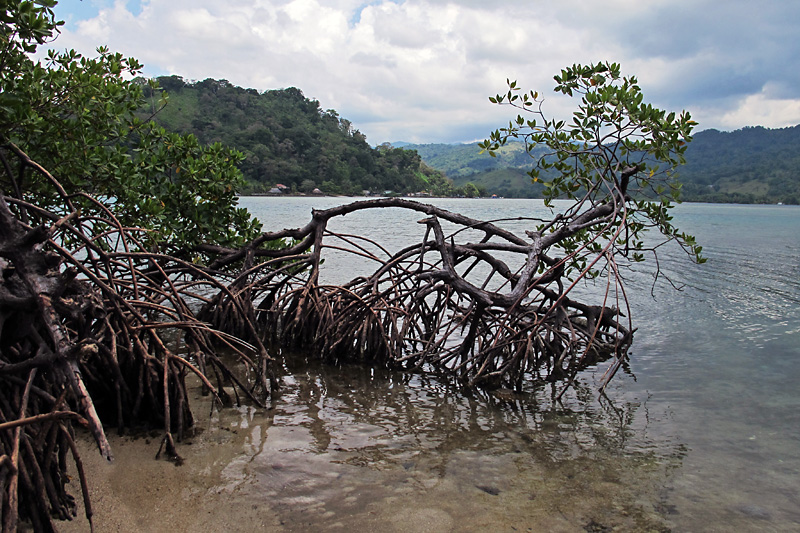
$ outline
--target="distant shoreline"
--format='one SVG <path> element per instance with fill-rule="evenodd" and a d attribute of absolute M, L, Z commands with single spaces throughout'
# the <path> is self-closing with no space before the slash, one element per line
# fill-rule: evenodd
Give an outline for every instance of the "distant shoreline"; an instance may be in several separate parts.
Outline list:
<path fill-rule="evenodd" d="M 543 198 L 505 197 L 501 196 L 491 197 L 476 197 L 470 198 L 462 196 L 422 196 L 400 195 L 386 196 L 382 195 L 366 196 L 352 196 L 346 195 L 324 194 L 289 193 L 283 194 L 254 193 L 250 194 L 238 194 L 238 197 L 258 197 L 281 198 L 350 198 L 354 199 L 375 198 L 384 198 L 397 197 L 423 201 L 427 199 L 454 199 L 477 200 L 543 200 Z M 780 202 L 775 203 L 759 202 L 746 203 L 730 202 L 717 202 L 690 200 L 680 201 L 681 204 L 735 205 L 750 206 L 795 207 L 800 207 L 800 204 L 788 204 Z M 557 199 L 557 201 L 566 201 L 570 199 Z"/>

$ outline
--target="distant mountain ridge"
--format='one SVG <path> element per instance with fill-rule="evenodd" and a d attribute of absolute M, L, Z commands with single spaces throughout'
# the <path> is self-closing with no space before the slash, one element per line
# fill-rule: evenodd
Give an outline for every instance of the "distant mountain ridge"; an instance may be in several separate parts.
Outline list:
<path fill-rule="evenodd" d="M 695 134 L 686 152 L 687 164 L 678 170 L 679 179 L 683 184 L 682 199 L 687 201 L 746 203 L 773 203 L 800 204 L 800 125 L 792 127 L 771 129 L 758 126 L 727 132 L 710 129 Z M 442 172 L 458 186 L 468 181 L 484 187 L 491 193 L 509 197 L 541 197 L 542 188 L 541 184 L 532 184 L 526 173 L 531 167 L 533 162 L 521 143 L 511 143 L 501 148 L 496 159 L 481 153 L 476 143 L 462 145 L 442 144 L 403 144 L 405 149 L 416 150 L 427 165 Z"/>
<path fill-rule="evenodd" d="M 542 184 L 532 184 L 527 172 L 534 162 L 519 143 L 510 143 L 498 150 L 496 159 L 481 153 L 477 144 L 434 144 L 384 143 L 376 147 L 369 146 L 364 135 L 334 110 L 323 110 L 316 100 L 306 98 L 298 88 L 290 88 L 260 92 L 235 86 L 224 80 L 189 82 L 178 76 L 165 76 L 157 79 L 170 96 L 170 104 L 154 118 L 168 130 L 196 135 L 202 144 L 220 142 L 243 152 L 246 159 L 239 165 L 249 185 L 243 193 L 269 192 L 281 185 L 294 192 L 310 192 L 317 187 L 327 194 L 359 195 L 366 191 L 377 194 L 405 194 L 420 193 L 438 196 L 495 194 L 508 197 L 542 197 Z M 691 201 L 800 204 L 800 125 L 781 129 L 750 127 L 730 132 L 708 130 L 697 133 L 687 150 L 687 164 L 679 170 L 679 178 L 684 184 L 682 199 Z M 159 95 L 152 94 L 154 107 Z M 144 117 L 149 116 L 148 110 L 141 110 Z"/>

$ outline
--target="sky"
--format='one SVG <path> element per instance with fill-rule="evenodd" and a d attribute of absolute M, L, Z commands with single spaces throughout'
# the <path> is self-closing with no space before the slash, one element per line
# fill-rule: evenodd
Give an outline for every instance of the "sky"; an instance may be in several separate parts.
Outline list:
<path fill-rule="evenodd" d="M 485 138 L 517 115 L 516 109 L 491 104 L 487 97 L 507 91 L 506 79 L 516 80 L 521 88 L 545 94 L 544 112 L 552 117 L 567 118 L 578 102 L 553 94 L 553 76 L 566 66 L 604 61 L 620 62 L 623 74 L 637 76 L 646 101 L 669 111 L 687 110 L 699 124 L 696 131 L 713 128 L 726 131 L 754 125 L 777 128 L 800 124 L 800 4 L 797 0 L 548 0 L 371 0 L 60 0 L 54 11 L 66 24 L 50 48 L 71 49 L 92 57 L 101 44 L 145 64 L 145 76 L 179 75 L 188 80 L 221 79 L 258 91 L 294 87 L 350 121 L 374 146 L 383 142 L 445 143 L 468 142 Z"/>

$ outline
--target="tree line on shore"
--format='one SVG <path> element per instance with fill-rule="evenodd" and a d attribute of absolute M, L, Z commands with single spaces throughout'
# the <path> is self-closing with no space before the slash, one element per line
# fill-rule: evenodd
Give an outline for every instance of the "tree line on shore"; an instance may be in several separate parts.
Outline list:
<path fill-rule="evenodd" d="M 300 89 L 292 87 L 261 92 L 236 86 L 225 80 L 206 79 L 194 82 L 173 75 L 155 78 L 161 89 L 148 88 L 145 80 L 139 80 L 148 98 L 148 105 L 140 111 L 142 117 L 152 115 L 155 121 L 169 130 L 195 136 L 201 144 L 220 143 L 240 151 L 243 156 L 239 166 L 245 181 L 238 191 L 243 194 L 267 193 L 277 187 L 284 193 L 310 193 L 315 189 L 330 195 L 397 194 L 419 194 L 431 196 L 481 196 L 486 190 L 465 182 L 457 187 L 441 172 L 424 163 L 416 151 L 393 147 L 387 143 L 374 147 L 369 145 L 365 136 L 347 119 L 342 117 L 333 109 L 323 110 L 318 101 L 305 97 Z M 169 100 L 165 106 L 161 98 L 166 94 Z"/>
<path fill-rule="evenodd" d="M 147 113 L 159 109 L 159 98 L 165 91 L 170 102 L 154 116 L 155 121 L 171 131 L 193 134 L 201 143 L 219 142 L 242 152 L 244 157 L 239 165 L 246 181 L 238 191 L 243 194 L 266 193 L 281 183 L 283 192 L 310 193 L 315 189 L 334 195 L 385 194 L 476 197 L 494 194 L 506 197 L 543 198 L 543 183 L 532 182 L 527 172 L 533 160 L 521 143 L 508 143 L 493 158 L 482 152 L 478 144 L 430 144 L 384 143 L 372 148 L 362 133 L 333 109 L 323 110 L 318 101 L 305 97 L 299 88 L 278 89 L 261 92 L 236 86 L 225 80 L 188 81 L 177 75 L 156 78 L 162 90 L 145 89 L 149 99 Z M 800 136 L 799 126 L 776 129 L 749 127 L 730 132 L 707 130 L 696 133 L 678 177 L 682 185 L 681 197 L 683 201 L 742 203 L 800 203 L 800 156 L 796 149 Z"/>

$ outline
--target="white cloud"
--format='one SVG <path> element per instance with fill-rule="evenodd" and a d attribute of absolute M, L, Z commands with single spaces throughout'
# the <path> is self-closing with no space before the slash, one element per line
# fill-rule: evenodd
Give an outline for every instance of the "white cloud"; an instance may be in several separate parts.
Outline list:
<path fill-rule="evenodd" d="M 719 120 L 722 127 L 729 129 L 740 128 L 742 124 L 769 124 L 773 127 L 786 127 L 800 124 L 800 100 L 775 97 L 773 88 L 768 85 L 758 94 L 749 95 L 740 101 L 735 109 L 725 112 Z"/>
<path fill-rule="evenodd" d="M 701 127 L 740 127 L 746 125 L 778 126 L 781 114 L 767 109 L 790 108 L 800 99 L 797 60 L 791 52 L 800 42 L 780 6 L 790 9 L 788 0 L 755 11 L 746 0 L 727 3 L 724 9 L 714 2 L 681 0 L 648 2 L 616 0 L 602 4 L 578 0 L 533 3 L 426 0 L 332 0 L 241 0 L 235 3 L 206 0 L 150 0 L 130 12 L 123 0 L 117 0 L 112 6 L 102 7 L 96 17 L 69 26 L 55 44 L 91 54 L 99 44 L 140 59 L 150 74 L 179 74 L 189 79 L 224 78 L 238 85 L 264 90 L 294 85 L 350 120 L 375 144 L 386 140 L 453 141 L 477 138 L 506 123 L 513 112 L 490 105 L 486 97 L 504 90 L 506 78 L 517 79 L 521 86 L 549 94 L 553 75 L 566 65 L 604 60 L 621 61 L 624 72 L 637 74 L 646 96 L 655 104 L 677 110 L 687 108 L 706 121 Z M 547 109 L 558 115 L 568 112 L 569 104 L 548 94 Z M 758 95 L 769 82 L 785 90 L 780 99 Z M 774 55 L 782 62 L 779 70 L 770 67 Z M 67 9 L 65 0 L 55 10 Z"/>

